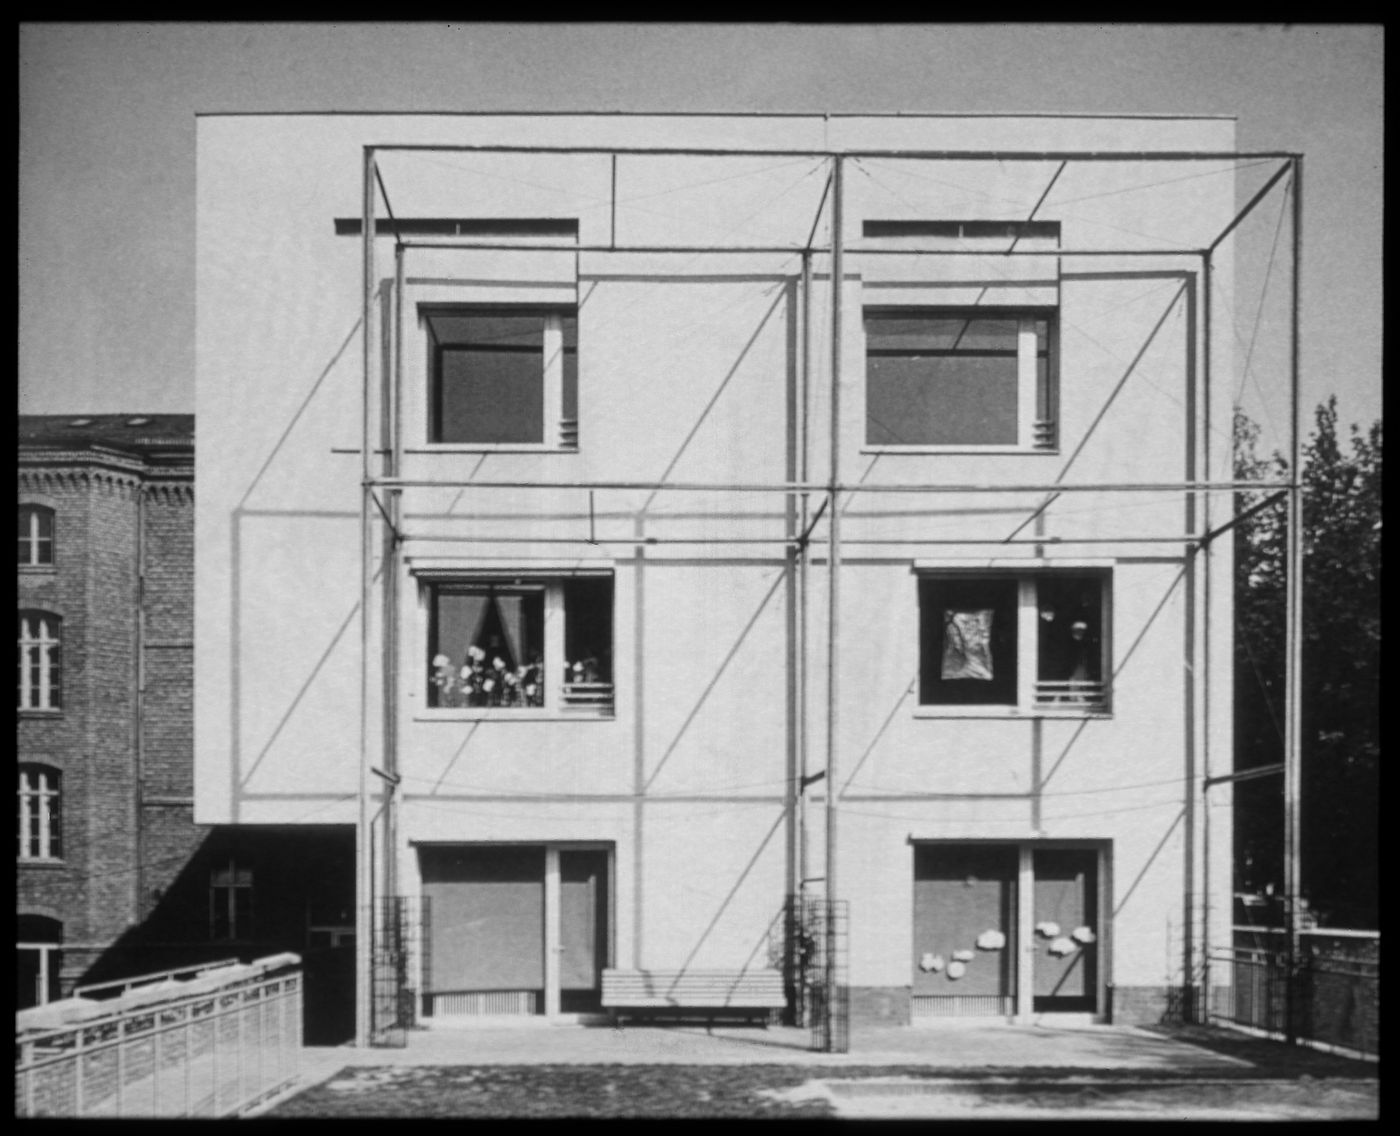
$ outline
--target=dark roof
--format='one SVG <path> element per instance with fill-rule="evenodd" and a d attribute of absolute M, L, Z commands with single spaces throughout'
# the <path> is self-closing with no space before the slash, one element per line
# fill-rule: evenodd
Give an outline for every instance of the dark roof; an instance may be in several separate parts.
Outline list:
<path fill-rule="evenodd" d="M 195 417 L 188 414 L 79 414 L 62 415 L 23 415 L 18 418 L 20 447 L 69 448 L 97 445 L 115 449 L 141 452 L 193 446 Z"/>

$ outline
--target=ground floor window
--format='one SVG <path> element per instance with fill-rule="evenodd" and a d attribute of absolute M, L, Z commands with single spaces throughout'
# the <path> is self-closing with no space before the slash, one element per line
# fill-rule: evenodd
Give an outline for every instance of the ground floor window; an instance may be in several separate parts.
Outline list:
<path fill-rule="evenodd" d="M 17 921 L 17 992 L 16 1009 L 20 1010 L 57 1000 L 60 996 L 61 945 L 63 937 L 63 924 L 59 921 L 45 916 L 21 915 Z"/>

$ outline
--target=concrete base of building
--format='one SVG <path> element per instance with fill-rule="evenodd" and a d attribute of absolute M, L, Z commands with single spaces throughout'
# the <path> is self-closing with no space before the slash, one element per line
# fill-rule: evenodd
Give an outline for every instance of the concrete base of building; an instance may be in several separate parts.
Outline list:
<path fill-rule="evenodd" d="M 1120 1025 L 1151 1025 L 1177 1023 L 1194 1020 L 1192 1015 L 1199 995 L 1198 987 L 1163 986 L 1114 986 L 1108 990 L 1109 1022 Z"/>
<path fill-rule="evenodd" d="M 849 992 L 850 1019 L 852 1024 L 863 1026 L 908 1026 L 911 1020 L 911 987 L 876 987 L 852 986 Z"/>

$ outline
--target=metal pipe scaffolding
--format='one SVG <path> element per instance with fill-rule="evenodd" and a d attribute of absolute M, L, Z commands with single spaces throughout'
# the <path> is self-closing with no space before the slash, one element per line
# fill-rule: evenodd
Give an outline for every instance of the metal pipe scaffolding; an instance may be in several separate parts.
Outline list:
<path fill-rule="evenodd" d="M 1300 833 L 1301 807 L 1301 651 L 1303 635 L 1303 529 L 1300 346 L 1302 163 L 1301 155 L 1293 160 L 1292 200 L 1293 256 L 1291 290 L 1292 316 L 1290 351 L 1290 415 L 1291 449 L 1287 531 L 1285 705 L 1285 880 L 1289 971 L 1286 1037 L 1291 1044 L 1297 1041 L 1298 1027 L 1297 984 L 1295 980 L 1299 958 L 1301 879 Z"/>
<path fill-rule="evenodd" d="M 838 1040 L 833 1030 L 839 973 L 836 955 L 838 940 L 836 924 L 837 883 L 838 767 L 839 681 L 837 664 L 840 629 L 839 604 L 840 528 L 839 492 L 841 347 L 843 263 L 843 166 L 840 156 L 833 158 L 832 204 L 831 393 L 830 422 L 829 507 L 827 697 L 827 746 L 825 830 L 826 854 L 824 891 L 827 901 L 824 956 L 827 1005 L 824 1015 L 824 1047 L 827 1052 L 835 1052 Z"/>

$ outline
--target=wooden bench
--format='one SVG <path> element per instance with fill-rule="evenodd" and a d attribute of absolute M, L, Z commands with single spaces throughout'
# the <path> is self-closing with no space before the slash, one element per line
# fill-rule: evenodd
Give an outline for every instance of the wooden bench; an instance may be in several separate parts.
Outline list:
<path fill-rule="evenodd" d="M 711 1026 L 715 1018 L 723 1017 L 762 1018 L 765 1027 L 773 1011 L 784 1008 L 787 1003 L 782 972 L 765 968 L 750 970 L 638 970 L 604 969 L 602 975 L 602 1003 L 616 1027 L 624 1016 L 653 1018 L 703 1016 Z"/>

